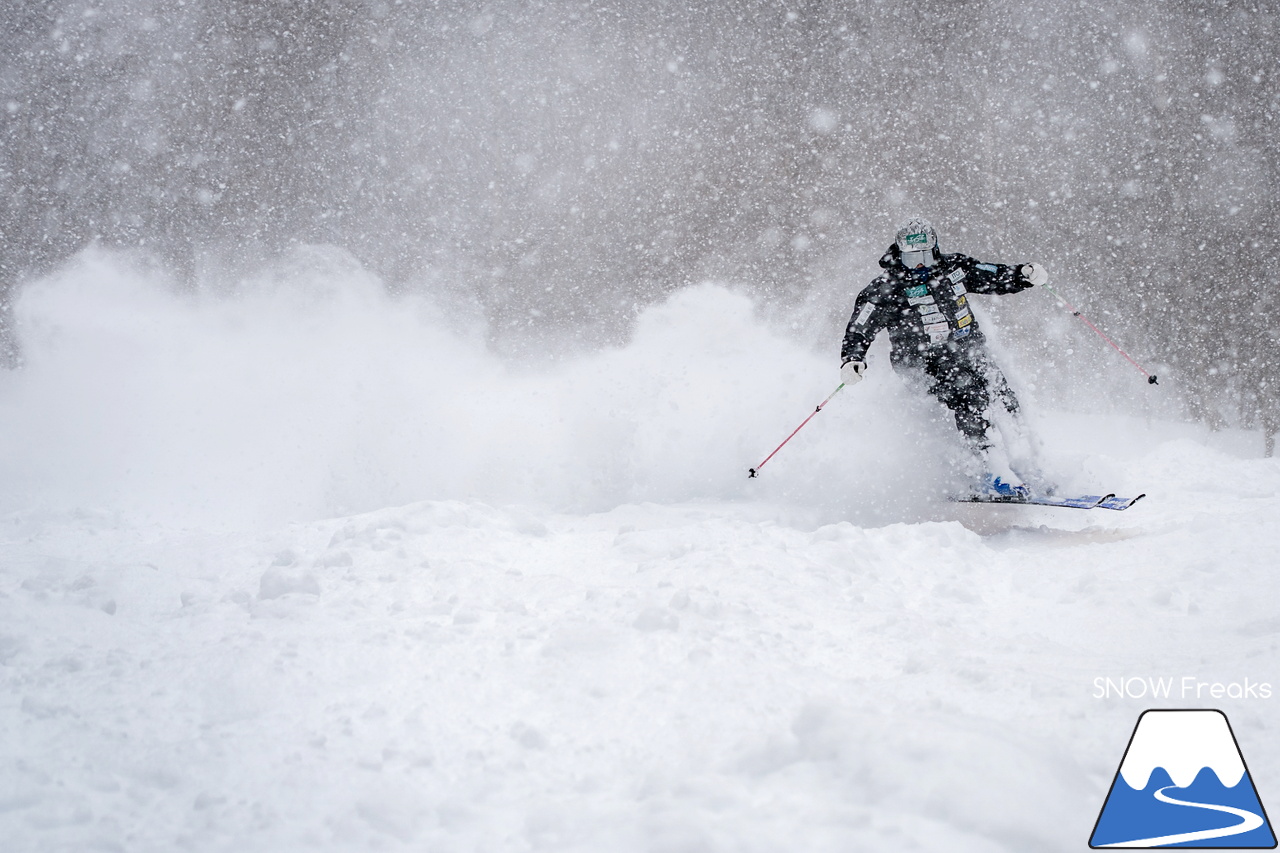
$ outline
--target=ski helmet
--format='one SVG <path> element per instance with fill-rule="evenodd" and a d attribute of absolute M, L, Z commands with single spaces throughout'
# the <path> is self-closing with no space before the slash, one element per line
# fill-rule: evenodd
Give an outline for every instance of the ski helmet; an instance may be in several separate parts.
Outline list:
<path fill-rule="evenodd" d="M 895 241 L 903 264 L 907 269 L 914 269 L 921 266 L 931 267 L 937 258 L 937 242 L 936 231 L 925 219 L 913 218 L 898 230 Z"/>

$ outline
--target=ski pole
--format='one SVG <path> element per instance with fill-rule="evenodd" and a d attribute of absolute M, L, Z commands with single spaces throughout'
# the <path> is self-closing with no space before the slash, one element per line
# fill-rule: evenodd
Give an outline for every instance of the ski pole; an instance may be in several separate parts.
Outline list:
<path fill-rule="evenodd" d="M 760 469 L 778 452 L 818 413 L 824 408 L 827 404 L 845 385 L 842 382 L 827 398 L 817 405 L 815 409 L 795 430 L 757 466 L 749 469 L 749 478 L 756 478 Z"/>
<path fill-rule="evenodd" d="M 1092 322 L 1054 290 L 1046 284 L 1043 284 L 1044 289 L 1053 295 L 1064 307 L 1081 320 L 1146 377 L 1149 384 L 1158 384 L 1156 375 L 1149 373 L 1106 335 Z"/>

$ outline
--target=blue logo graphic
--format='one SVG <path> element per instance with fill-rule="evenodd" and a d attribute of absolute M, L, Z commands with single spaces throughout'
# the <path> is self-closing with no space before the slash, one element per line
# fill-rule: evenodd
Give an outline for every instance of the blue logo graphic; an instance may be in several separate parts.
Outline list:
<path fill-rule="evenodd" d="M 1193 848 L 1272 849 L 1278 844 L 1225 714 L 1216 710 L 1146 710 L 1139 718 L 1090 840 L 1089 847 L 1144 849 L 1172 847 Z"/>

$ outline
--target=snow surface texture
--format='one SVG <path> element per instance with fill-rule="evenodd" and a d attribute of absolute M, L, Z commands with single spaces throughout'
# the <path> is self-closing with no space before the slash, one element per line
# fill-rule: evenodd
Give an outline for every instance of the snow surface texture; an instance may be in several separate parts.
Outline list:
<path fill-rule="evenodd" d="M 283 269 L 230 295 L 173 295 L 141 274 L 92 255 L 61 275 L 27 289 L 18 307 L 28 366 L 0 378 L 0 522 L 0 833 L 5 851 L 111 850 L 752 851 L 1046 851 L 1083 849 L 1144 700 L 1094 699 L 1095 677 L 1192 675 L 1208 681 L 1277 681 L 1274 544 L 1280 517 L 1280 462 L 1260 459 L 1258 436 L 1210 436 L 1169 424 L 1041 413 L 1047 468 L 1066 484 L 1151 494 L 1128 513 L 947 504 L 955 442 L 944 416 L 905 392 L 876 352 L 866 381 L 840 395 L 752 482 L 745 474 L 836 385 L 835 341 L 815 351 L 757 320 L 749 301 L 713 284 L 693 287 L 645 313 L 625 347 L 540 363 L 503 363 L 425 302 L 391 299 L 360 273 Z M 1280 789 L 1280 748 L 1272 699 L 1173 702 L 1226 710 L 1265 802 Z"/>

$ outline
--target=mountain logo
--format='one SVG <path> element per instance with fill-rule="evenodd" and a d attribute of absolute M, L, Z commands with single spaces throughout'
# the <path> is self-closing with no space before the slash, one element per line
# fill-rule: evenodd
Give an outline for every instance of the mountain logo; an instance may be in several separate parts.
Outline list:
<path fill-rule="evenodd" d="M 1277 841 L 1226 716 L 1219 710 L 1147 710 L 1140 715 L 1089 841 L 1090 848 L 1197 848 L 1276 849 Z"/>

